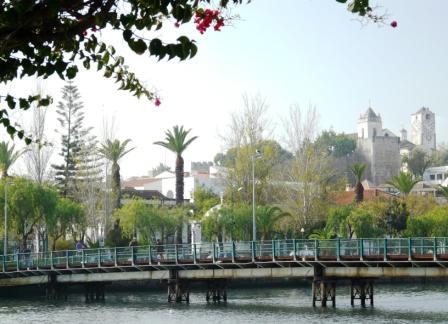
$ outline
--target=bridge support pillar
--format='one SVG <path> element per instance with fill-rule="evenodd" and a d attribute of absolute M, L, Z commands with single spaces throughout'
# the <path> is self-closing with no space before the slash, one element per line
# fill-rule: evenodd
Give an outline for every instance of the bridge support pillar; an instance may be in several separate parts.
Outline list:
<path fill-rule="evenodd" d="M 57 282 L 57 275 L 55 274 L 51 274 L 48 276 L 48 280 L 45 289 L 46 298 L 50 300 L 60 300 L 62 299 L 67 300 L 67 291 L 66 286 L 62 284 Z"/>
<path fill-rule="evenodd" d="M 350 296 L 351 294 L 351 306 L 354 306 L 355 299 L 359 299 L 362 307 L 366 307 L 366 300 L 370 300 L 370 305 L 373 306 L 374 304 L 374 294 L 373 285 L 372 281 L 368 280 L 352 280 L 351 283 Z"/>
<path fill-rule="evenodd" d="M 87 283 L 85 286 L 85 300 L 86 302 L 93 301 L 104 301 L 105 299 L 105 283 L 97 282 L 93 282 L 95 283 Z"/>
<path fill-rule="evenodd" d="M 207 285 L 206 300 L 208 302 L 212 301 L 216 303 L 217 302 L 227 302 L 227 283 L 226 279 L 218 279 L 210 281 Z"/>
<path fill-rule="evenodd" d="M 170 277 L 168 281 L 168 302 L 172 302 L 174 301 L 178 303 L 184 302 L 189 303 L 189 299 L 188 282 L 184 280 L 181 280 L 178 276 L 178 271 L 176 270 L 171 270 L 169 271 Z"/>
<path fill-rule="evenodd" d="M 331 301 L 332 307 L 336 307 L 336 281 L 325 278 L 324 273 L 324 268 L 320 265 L 314 265 L 314 276 L 312 286 L 312 303 L 313 307 L 316 307 L 316 303 L 320 302 L 322 307 L 326 307 L 328 301 Z"/>

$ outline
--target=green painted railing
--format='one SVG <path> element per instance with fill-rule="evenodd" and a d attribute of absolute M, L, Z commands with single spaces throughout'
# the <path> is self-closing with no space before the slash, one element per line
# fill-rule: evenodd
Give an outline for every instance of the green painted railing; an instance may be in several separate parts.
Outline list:
<path fill-rule="evenodd" d="M 150 265 L 159 265 L 226 263 L 268 262 L 290 262 L 294 261 L 305 262 L 340 262 L 361 261 L 365 262 L 436 261 L 448 261 L 448 238 L 400 238 L 386 239 L 382 238 L 362 239 L 307 240 L 301 239 L 243 242 L 206 243 L 194 244 L 173 244 L 144 246 L 55 251 L 50 252 L 9 254 L 5 256 L 0 256 L 0 272 L 8 272 L 32 270 L 66 269 Z"/>

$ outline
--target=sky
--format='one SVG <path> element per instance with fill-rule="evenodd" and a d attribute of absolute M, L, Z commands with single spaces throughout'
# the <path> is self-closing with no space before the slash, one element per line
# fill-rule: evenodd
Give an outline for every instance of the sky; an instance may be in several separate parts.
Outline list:
<path fill-rule="evenodd" d="M 448 142 L 448 61 L 448 21 L 445 16 L 448 11 L 448 2 L 437 0 L 409 0 L 377 1 L 379 13 L 387 11 L 387 23 L 395 19 L 399 25 L 395 29 L 387 25 L 363 24 L 341 4 L 335 1 L 307 0 L 281 0 L 281 7 L 278 0 L 254 0 L 249 4 L 239 6 L 233 10 L 241 17 L 218 33 L 211 30 L 202 35 L 191 26 L 182 25 L 178 30 L 171 24 L 148 37 L 158 36 L 172 41 L 183 33 L 195 39 L 199 48 L 197 56 L 181 63 L 177 60 L 159 62 L 145 55 L 138 56 L 124 47 L 119 35 L 104 30 L 99 36 L 113 44 L 126 59 L 126 63 L 148 87 L 156 89 L 163 103 L 158 107 L 145 100 L 132 97 L 129 93 L 117 90 L 117 86 L 94 71 L 82 71 L 75 80 L 85 107 L 85 125 L 94 127 L 93 132 L 101 139 L 104 133 L 104 123 L 114 121 L 116 138 L 123 140 L 130 138 L 135 149 L 121 160 L 122 178 L 145 175 L 161 162 L 174 167 L 175 155 L 152 142 L 164 139 L 164 131 L 181 124 L 199 138 L 184 152 L 185 170 L 189 170 L 191 161 L 212 161 L 215 155 L 225 149 L 221 136 L 226 134 L 231 114 L 243 108 L 242 94 L 246 93 L 251 96 L 259 94 L 269 103 L 269 117 L 273 125 L 278 125 L 274 135 L 281 137 L 281 119 L 286 118 L 290 106 L 297 104 L 305 110 L 311 105 L 316 107 L 320 116 L 320 130 L 332 128 L 337 132 L 355 133 L 357 118 L 370 106 L 382 116 L 383 126 L 398 134 L 401 128 L 410 129 L 410 115 L 424 106 L 430 108 L 436 115 L 437 143 Z M 63 81 L 55 77 L 44 82 L 45 91 L 54 97 L 54 103 L 48 114 L 48 138 L 55 144 L 53 162 L 58 160 L 60 137 L 53 130 L 57 128 L 55 111 Z M 36 80 L 23 80 L 0 88 L 14 94 L 27 94 L 36 87 Z M 25 172 L 24 165 L 19 163 L 14 170 L 17 174 Z M 25 125 L 29 120 L 29 115 L 17 116 Z"/>

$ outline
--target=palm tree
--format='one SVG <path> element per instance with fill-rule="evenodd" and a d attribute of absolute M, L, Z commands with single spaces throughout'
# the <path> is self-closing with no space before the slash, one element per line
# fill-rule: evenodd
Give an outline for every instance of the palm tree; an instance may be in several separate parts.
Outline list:
<path fill-rule="evenodd" d="M 99 153 L 106 159 L 112 162 L 112 191 L 114 199 L 113 208 L 115 209 L 120 207 L 121 197 L 121 186 L 120 171 L 120 167 L 118 163 L 120 159 L 135 148 L 125 149 L 131 140 L 129 138 L 122 142 L 116 139 L 112 141 L 108 139 L 103 143 L 99 149 Z"/>
<path fill-rule="evenodd" d="M 256 217 L 257 215 L 257 226 L 261 236 L 261 241 L 268 239 L 270 235 L 275 229 L 276 225 L 278 225 L 278 221 L 285 217 L 292 216 L 288 212 L 284 212 L 278 207 L 259 206 L 257 209 Z"/>
<path fill-rule="evenodd" d="M 154 142 L 155 145 L 159 145 L 164 147 L 176 154 L 176 164 L 175 168 L 176 186 L 176 204 L 182 204 L 184 195 L 184 161 L 182 157 L 182 154 L 185 150 L 194 140 L 198 138 L 197 136 L 192 137 L 187 140 L 187 136 L 192 129 L 186 130 L 181 126 L 177 126 L 174 126 L 172 131 L 168 129 L 165 133 L 166 137 L 164 142 L 160 141 Z"/>
<path fill-rule="evenodd" d="M 355 177 L 356 183 L 354 193 L 355 191 L 355 199 L 356 203 L 358 203 L 362 202 L 364 197 L 363 192 L 364 194 L 364 188 L 361 182 L 362 181 L 362 177 L 366 167 L 366 164 L 362 163 L 356 163 L 352 165 L 351 165 L 349 169 Z"/>
<path fill-rule="evenodd" d="M 16 161 L 24 152 L 23 150 L 15 151 L 15 145 L 13 145 L 9 146 L 9 143 L 3 141 L 1 142 L 0 143 L 0 169 L 2 176 L 2 178 L 8 177 L 8 171 L 10 168 Z"/>
<path fill-rule="evenodd" d="M 400 173 L 392 178 L 391 180 L 386 183 L 391 185 L 398 190 L 398 191 L 406 196 L 407 195 L 411 192 L 413 188 L 420 180 L 419 178 L 414 178 L 411 174 L 406 172 L 400 171 Z"/>

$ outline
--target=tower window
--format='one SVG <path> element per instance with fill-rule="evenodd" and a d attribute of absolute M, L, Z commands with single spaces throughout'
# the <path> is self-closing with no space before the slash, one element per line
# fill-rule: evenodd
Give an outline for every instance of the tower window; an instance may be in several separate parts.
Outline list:
<path fill-rule="evenodd" d="M 430 114 L 426 114 L 426 120 L 429 120 L 431 118 Z"/>

